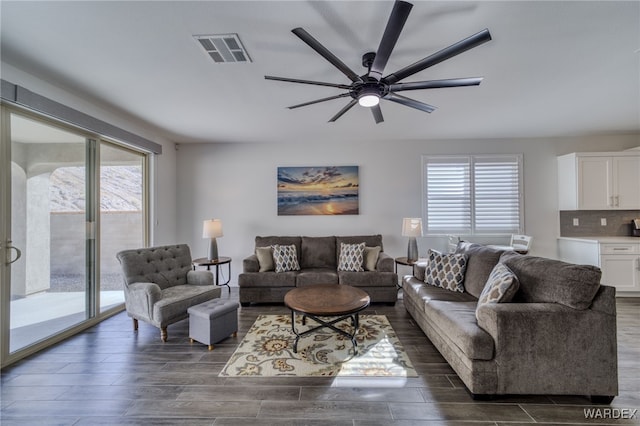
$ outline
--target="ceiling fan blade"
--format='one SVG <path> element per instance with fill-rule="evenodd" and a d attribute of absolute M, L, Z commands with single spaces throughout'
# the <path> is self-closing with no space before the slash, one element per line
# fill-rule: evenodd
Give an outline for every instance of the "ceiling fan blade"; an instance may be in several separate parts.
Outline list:
<path fill-rule="evenodd" d="M 360 77 L 336 56 L 325 47 L 302 28 L 296 28 L 291 31 L 313 49 L 348 77 L 352 82 L 362 81 Z"/>
<path fill-rule="evenodd" d="M 289 108 L 287 109 L 293 109 L 310 105 L 322 102 L 340 98 L 350 96 L 350 93 L 345 93 L 333 96 L 319 99 L 312 101 L 307 102 L 287 107 Z"/>
<path fill-rule="evenodd" d="M 330 122 L 334 122 L 355 105 L 356 105 L 358 101 L 354 98 L 352 101 L 343 108 L 335 115 L 328 121 Z"/>
<path fill-rule="evenodd" d="M 402 1 L 396 1 L 394 5 L 382 38 L 381 40 L 368 76 L 374 78 L 379 81 L 382 77 L 383 72 L 402 30 L 412 8 L 412 4 Z"/>
<path fill-rule="evenodd" d="M 430 113 L 436 109 L 434 106 L 412 99 L 390 92 L 383 98 L 409 107 L 410 107 L 429 113 Z"/>
<path fill-rule="evenodd" d="M 380 106 L 379 107 L 379 104 L 372 107 L 371 108 L 372 113 L 376 124 L 378 124 L 384 121 Z"/>
<path fill-rule="evenodd" d="M 491 36 L 488 28 L 437 52 L 400 70 L 385 77 L 387 83 L 392 84 L 432 66 L 491 40 Z"/>
<path fill-rule="evenodd" d="M 417 82 L 399 83 L 389 85 L 389 90 L 394 91 L 415 90 L 422 89 L 445 88 L 453 87 L 474 86 L 480 85 L 483 79 L 482 77 L 475 77 L 473 78 L 462 78 L 452 79 L 434 80 Z"/>
<path fill-rule="evenodd" d="M 338 84 L 323 82 L 314 81 L 298 79 L 289 78 L 283 77 L 269 76 L 265 76 L 265 79 L 270 80 L 306 84 L 323 86 L 332 87 L 349 90 L 352 86 L 342 84 Z"/>

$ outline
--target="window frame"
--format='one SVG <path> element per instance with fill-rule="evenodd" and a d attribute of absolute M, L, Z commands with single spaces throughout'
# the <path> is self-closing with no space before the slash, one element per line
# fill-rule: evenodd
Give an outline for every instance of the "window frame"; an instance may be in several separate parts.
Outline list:
<path fill-rule="evenodd" d="M 515 154 L 468 154 L 454 155 L 450 154 L 426 155 L 421 155 L 421 171 L 422 181 L 421 185 L 422 195 L 422 217 L 426 236 L 464 235 L 473 236 L 505 236 L 524 233 L 524 177 L 524 160 L 522 152 Z M 518 185 L 518 229 L 491 230 L 487 232 L 481 232 L 477 231 L 476 208 L 476 186 L 475 173 L 476 164 L 490 161 L 517 162 Z M 464 228 L 432 231 L 429 225 L 428 181 L 427 168 L 429 163 L 444 163 L 448 161 L 461 163 L 467 161 L 468 167 L 468 184 L 470 211 L 469 226 Z"/>

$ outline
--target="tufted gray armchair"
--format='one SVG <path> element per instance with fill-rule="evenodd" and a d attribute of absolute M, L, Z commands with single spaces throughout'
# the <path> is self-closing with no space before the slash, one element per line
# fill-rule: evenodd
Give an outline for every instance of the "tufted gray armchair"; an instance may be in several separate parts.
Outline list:
<path fill-rule="evenodd" d="M 187 318 L 187 308 L 220 296 L 221 292 L 220 288 L 214 285 L 212 272 L 208 271 L 192 271 L 192 261 L 189 247 L 185 244 L 120 251 L 117 256 L 122 268 L 124 283 L 125 304 L 128 315 L 133 319 L 134 330 L 138 330 L 138 319 L 160 328 L 162 341 L 167 341 L 167 325 Z"/>

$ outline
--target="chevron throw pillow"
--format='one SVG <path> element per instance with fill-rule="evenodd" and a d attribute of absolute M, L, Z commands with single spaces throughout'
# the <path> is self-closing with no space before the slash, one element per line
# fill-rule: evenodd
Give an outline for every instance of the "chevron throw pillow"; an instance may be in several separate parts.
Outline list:
<path fill-rule="evenodd" d="M 273 245 L 273 257 L 275 265 L 275 272 L 281 272 L 294 271 L 301 270 L 297 259 L 297 251 L 295 245 Z"/>
<path fill-rule="evenodd" d="M 363 264 L 364 260 L 365 242 L 357 244 L 349 244 L 341 243 L 340 248 L 340 252 L 338 268 L 339 271 L 347 271 L 360 272 L 364 271 Z"/>

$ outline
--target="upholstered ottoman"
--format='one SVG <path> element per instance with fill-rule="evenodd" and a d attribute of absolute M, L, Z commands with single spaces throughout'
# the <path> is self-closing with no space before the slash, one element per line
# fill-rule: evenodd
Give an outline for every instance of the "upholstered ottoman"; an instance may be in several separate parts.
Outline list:
<path fill-rule="evenodd" d="M 208 350 L 213 350 L 213 343 L 216 343 L 231 335 L 236 336 L 238 328 L 237 311 L 239 305 L 237 302 L 222 300 L 217 298 L 188 308 L 189 318 L 189 334 L 191 342 L 196 341 L 208 345 Z"/>

